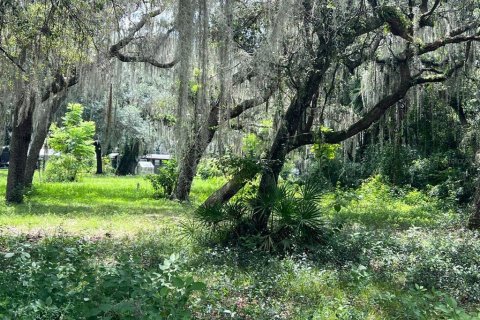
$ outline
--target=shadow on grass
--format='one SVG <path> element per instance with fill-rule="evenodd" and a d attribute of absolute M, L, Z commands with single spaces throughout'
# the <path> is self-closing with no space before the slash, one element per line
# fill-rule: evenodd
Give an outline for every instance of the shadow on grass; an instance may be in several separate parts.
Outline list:
<path fill-rule="evenodd" d="M 69 216 L 82 215 L 90 215 L 105 216 L 122 214 L 135 215 L 146 215 L 150 214 L 170 216 L 178 215 L 178 211 L 186 211 L 190 208 L 176 203 L 170 204 L 165 204 L 157 206 L 151 205 L 145 205 L 139 206 L 135 205 L 103 204 L 94 204 L 90 205 L 77 203 L 69 204 L 47 203 L 39 202 L 32 200 L 19 205 L 4 207 L 4 211 L 15 214 L 22 215 L 40 215 L 49 214 Z"/>

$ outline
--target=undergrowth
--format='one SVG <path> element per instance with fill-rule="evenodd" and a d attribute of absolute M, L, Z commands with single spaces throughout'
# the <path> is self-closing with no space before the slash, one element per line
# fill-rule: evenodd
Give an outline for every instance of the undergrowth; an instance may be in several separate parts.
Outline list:
<path fill-rule="evenodd" d="M 0 318 L 9 319 L 197 319 L 477 319 L 480 302 L 480 240 L 477 232 L 465 231 L 462 226 L 464 215 L 456 208 L 416 190 L 393 188 L 378 177 L 366 181 L 356 190 L 323 190 L 317 198 L 316 216 L 321 220 L 322 240 L 305 246 L 291 245 L 289 249 L 269 253 L 258 246 L 257 239 L 246 236 L 239 238 L 235 246 L 218 244 L 221 224 L 216 224 L 217 238 L 213 229 L 191 220 L 194 205 L 184 205 L 164 199 L 154 200 L 154 190 L 141 177 L 85 177 L 80 183 L 50 184 L 37 183 L 24 204 L 16 207 L 1 205 L 0 228 Z M 222 181 L 216 178 L 194 182 L 192 199 L 198 203 Z M 291 196 L 295 198 L 304 197 L 298 187 Z M 282 226 L 282 220 L 273 221 L 273 228 Z M 194 230 L 183 227 L 195 223 Z M 0 172 L 0 185 L 6 183 Z"/>

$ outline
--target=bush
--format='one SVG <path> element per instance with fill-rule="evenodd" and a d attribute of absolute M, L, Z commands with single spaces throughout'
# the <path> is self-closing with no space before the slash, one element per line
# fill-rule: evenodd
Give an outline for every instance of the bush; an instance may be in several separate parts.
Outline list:
<path fill-rule="evenodd" d="M 172 159 L 165 164 L 159 168 L 159 172 L 156 174 L 147 175 L 146 178 L 149 182 L 150 181 L 155 191 L 154 196 L 158 198 L 166 198 L 171 196 L 174 190 L 178 176 L 177 165 L 176 161 Z"/>
<path fill-rule="evenodd" d="M 102 161 L 103 173 L 107 175 L 114 175 L 116 170 L 117 169 L 113 167 L 112 164 L 111 160 L 109 156 L 104 156 L 103 158 L 102 156 Z M 93 171 L 96 172 L 96 171 L 97 170 Z"/>
<path fill-rule="evenodd" d="M 0 283 L 3 287 L 0 291 L 0 318 L 5 319 L 157 319 L 188 319 L 192 317 L 187 307 L 189 298 L 194 291 L 204 290 L 205 285 L 181 274 L 182 263 L 178 255 L 172 255 L 153 267 L 142 264 L 142 252 L 135 252 L 128 242 L 115 244 L 105 240 L 91 242 L 78 238 L 59 237 L 46 239 L 38 242 L 21 241 L 17 238 L 9 240 L 0 238 L 2 245 L 7 245 L 8 251 L 0 255 Z M 91 257 L 101 254 L 104 259 L 97 260 Z"/>
<path fill-rule="evenodd" d="M 219 167 L 219 163 L 217 159 L 215 158 L 208 158 L 206 159 L 202 159 L 198 165 L 197 170 L 197 174 L 201 179 L 206 180 L 210 178 L 219 177 L 223 175 L 223 174 Z"/>
<path fill-rule="evenodd" d="M 48 161 L 45 171 L 45 176 L 47 181 L 52 182 L 70 182 L 77 181 L 80 173 L 92 165 L 94 159 L 86 159 L 80 162 L 71 154 L 62 154 L 64 155 L 52 156 Z"/>
<path fill-rule="evenodd" d="M 457 152 L 450 151 L 441 153 L 434 154 L 427 158 L 418 159 L 413 162 L 409 169 L 410 178 L 412 186 L 420 189 L 429 190 L 432 195 L 442 198 L 446 198 L 461 203 L 468 203 L 471 199 L 474 193 L 475 185 L 471 175 L 476 174 L 476 170 L 464 155 Z"/>
<path fill-rule="evenodd" d="M 432 228 L 436 228 L 447 225 L 451 226 L 459 223 L 460 217 L 452 210 L 445 209 L 442 201 L 423 192 L 410 188 L 402 188 L 396 187 L 386 182 L 384 177 L 377 175 L 363 182 L 359 188 L 345 190 L 337 187 L 336 191 L 325 195 L 322 202 L 323 209 L 333 220 L 336 224 L 351 223 L 355 222 L 372 227 L 400 228 L 405 229 L 412 226 Z"/>

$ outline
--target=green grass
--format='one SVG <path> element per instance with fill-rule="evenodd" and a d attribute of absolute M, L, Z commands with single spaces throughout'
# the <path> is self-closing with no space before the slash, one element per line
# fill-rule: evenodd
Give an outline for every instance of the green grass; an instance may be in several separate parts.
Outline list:
<path fill-rule="evenodd" d="M 14 233 L 29 232 L 54 232 L 60 230 L 71 233 L 100 235 L 107 233 L 117 236 L 155 230 L 174 225 L 193 209 L 197 205 L 207 198 L 209 194 L 225 181 L 219 178 L 206 181 L 198 179 L 193 182 L 191 204 L 183 204 L 170 200 L 153 198 L 153 189 L 148 181 L 138 176 L 123 177 L 99 176 L 85 176 L 80 182 L 72 183 L 50 183 L 42 182 L 37 175 L 32 191 L 28 192 L 22 205 L 8 206 L 3 203 L 0 206 L 0 229 L 6 229 Z M 2 170 L 0 174 L 0 197 L 4 197 L 6 181 L 6 171 Z"/>
<path fill-rule="evenodd" d="M 445 210 L 439 201 L 414 190 L 396 190 L 375 178 L 364 183 L 358 190 L 340 191 L 326 194 L 320 204 L 328 222 L 335 230 L 319 245 L 306 251 L 294 251 L 284 256 L 277 256 L 253 249 L 202 245 L 191 241 L 184 233 L 181 225 L 199 203 L 223 183 L 224 179 L 194 180 L 191 204 L 181 204 L 175 201 L 153 199 L 153 188 L 141 177 L 86 176 L 79 183 L 43 183 L 37 176 L 34 188 L 27 196 L 23 204 L 15 206 L 0 205 L 0 287 L 9 289 L 0 293 L 0 315 L 11 314 L 4 319 L 55 319 L 54 314 L 62 313 L 66 319 L 81 319 L 85 308 L 105 308 L 104 315 L 87 319 L 149 319 L 150 307 L 156 303 L 161 310 L 180 310 L 181 306 L 167 304 L 175 299 L 175 290 L 168 292 L 170 298 L 162 300 L 154 295 L 162 289 L 158 276 L 174 287 L 171 272 L 180 279 L 193 278 L 206 284 L 205 290 L 191 294 L 187 308 L 196 319 L 415 319 L 480 319 L 457 316 L 463 308 L 472 312 L 480 306 L 480 241 L 478 235 L 458 228 L 461 217 L 451 209 Z M 168 272 L 162 269 L 171 254 L 179 254 Z M 5 189 L 6 171 L 0 171 L 0 189 Z M 134 292 L 140 292 L 153 300 L 144 300 Z M 336 202 L 342 204 L 339 211 L 334 210 Z"/>

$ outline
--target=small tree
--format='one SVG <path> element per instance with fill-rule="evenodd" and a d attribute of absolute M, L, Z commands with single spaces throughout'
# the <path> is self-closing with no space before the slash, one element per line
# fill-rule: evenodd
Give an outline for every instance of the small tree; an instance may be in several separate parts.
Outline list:
<path fill-rule="evenodd" d="M 80 171 L 89 167 L 95 153 L 94 141 L 93 139 L 95 132 L 95 124 L 90 121 L 82 121 L 83 107 L 81 104 L 69 104 L 67 108 L 67 112 L 63 120 L 62 127 L 58 127 L 54 124 L 52 125 L 49 143 L 52 148 L 60 154 L 52 158 L 47 165 L 46 174 L 49 180 L 56 181 L 76 181 L 77 175 Z"/>

